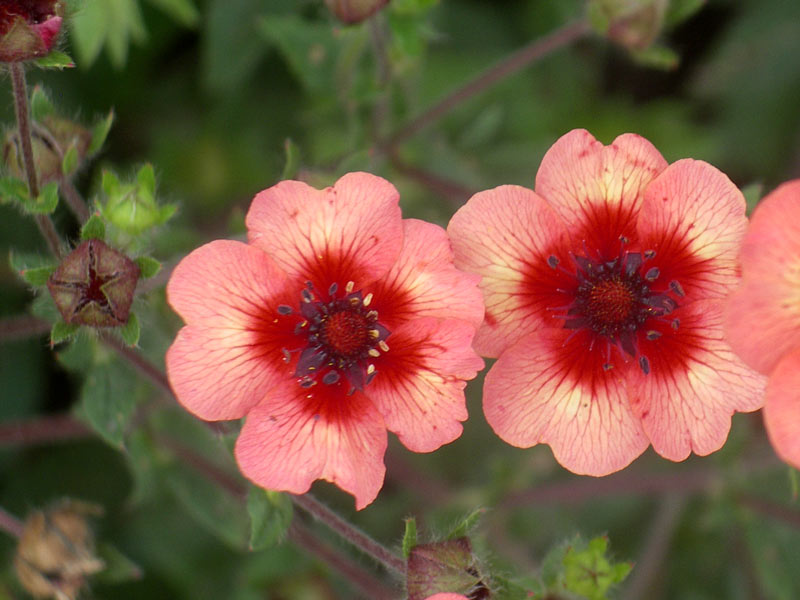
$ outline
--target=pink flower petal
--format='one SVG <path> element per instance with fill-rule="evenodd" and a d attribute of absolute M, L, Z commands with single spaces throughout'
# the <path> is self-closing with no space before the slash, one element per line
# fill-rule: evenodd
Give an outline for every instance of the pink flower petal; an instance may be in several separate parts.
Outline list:
<path fill-rule="evenodd" d="M 365 396 L 357 392 L 348 397 L 335 389 L 317 385 L 309 391 L 301 388 L 292 380 L 291 385 L 281 385 L 272 390 L 267 400 L 250 411 L 235 446 L 235 456 L 243 474 L 258 485 L 269 489 L 301 494 L 307 492 L 315 479 L 326 479 L 355 496 L 357 510 L 362 509 L 374 500 L 382 486 L 385 470 L 383 459 L 387 444 L 386 430 L 380 415 Z"/>
<path fill-rule="evenodd" d="M 564 330 L 544 329 L 522 339 L 503 354 L 487 374 L 484 387 L 484 411 L 488 422 L 495 432 L 509 444 L 524 448 L 540 443 L 549 443 L 559 464 L 576 473 L 599 476 L 618 471 L 626 466 L 646 449 L 649 443 L 639 421 L 629 408 L 624 369 L 603 370 L 599 352 L 585 352 L 584 331 L 566 341 L 570 332 Z"/>
<path fill-rule="evenodd" d="M 578 129 L 565 134 L 549 149 L 542 161 L 536 177 L 535 189 L 561 217 L 574 237 L 585 242 L 588 249 L 606 256 L 615 256 L 619 250 L 618 236 L 623 235 L 633 240 L 636 234 L 635 223 L 645 189 L 656 176 L 667 167 L 666 161 L 650 142 L 635 134 L 624 134 L 617 137 L 611 145 L 605 146 L 599 142 L 586 130 Z M 609 239 L 609 230 L 616 234 Z"/>
<path fill-rule="evenodd" d="M 452 593 L 438 593 L 428 597 L 426 600 L 468 600 L 467 597 L 460 594 Z"/>
<path fill-rule="evenodd" d="M 480 275 L 486 310 L 485 319 L 476 336 L 474 346 L 481 355 L 495 357 L 524 335 L 546 326 L 560 326 L 546 308 L 561 306 L 565 300 L 554 291 L 559 288 L 559 272 L 548 265 L 548 258 L 553 254 L 568 256 L 569 240 L 563 223 L 537 194 L 523 187 L 507 185 L 476 194 L 453 217 L 448 227 L 454 250 L 457 267 Z"/>
<path fill-rule="evenodd" d="M 728 340 L 734 349 L 749 365 L 763 373 L 769 373 L 783 355 L 795 348 L 800 348 L 800 180 L 795 180 L 779 187 L 760 202 L 751 220 L 741 251 L 743 285 L 729 300 L 726 322 Z"/>
<path fill-rule="evenodd" d="M 370 288 L 374 293 L 373 308 L 379 312 L 380 323 L 392 330 L 400 323 L 422 317 L 457 318 L 471 323 L 476 328 L 482 323 L 484 311 L 482 295 L 478 286 L 479 276 L 455 269 L 453 254 L 447 233 L 437 225 L 414 219 L 404 219 L 403 247 L 397 260 L 385 278 Z"/>
<path fill-rule="evenodd" d="M 366 173 L 351 173 L 342 177 L 331 187 L 319 191 L 299 181 L 283 181 L 257 194 L 246 217 L 250 242 L 266 251 L 277 264 L 291 275 L 312 281 L 323 290 L 336 281 L 341 287 L 351 280 L 357 284 L 357 289 L 386 273 L 395 260 L 401 248 L 403 232 L 398 193 L 392 184 L 382 178 Z"/>
<path fill-rule="evenodd" d="M 744 197 L 726 175 L 705 162 L 685 159 L 671 165 L 648 186 L 639 217 L 638 227 L 643 248 L 656 250 L 656 256 L 648 264 L 660 270 L 660 282 L 678 281 L 688 297 L 693 299 L 723 297 L 738 283 L 738 253 L 747 226 Z"/>
<path fill-rule="evenodd" d="M 632 408 L 640 418 L 655 450 L 664 457 L 677 461 L 683 460 L 692 452 L 703 456 L 720 449 L 727 439 L 732 415 L 735 411 L 750 412 L 763 406 L 765 378 L 745 366 L 734 354 L 722 337 L 722 310 L 718 301 L 699 301 L 677 309 L 669 316 L 680 320 L 679 328 L 664 327 L 657 341 L 640 340 L 640 351 L 650 361 L 650 373 L 646 375 L 636 370 L 630 371 Z"/>
<path fill-rule="evenodd" d="M 199 248 L 182 260 L 176 268 L 167 286 L 167 296 L 170 303 L 190 325 L 181 330 L 166 355 L 167 376 L 179 402 L 189 411 L 206 420 L 239 419 L 274 386 L 292 375 L 282 361 L 282 346 L 294 347 L 290 329 L 284 332 L 276 323 L 274 312 L 287 281 L 285 275 L 273 265 L 262 251 L 237 242 L 216 241 Z"/>
<path fill-rule="evenodd" d="M 396 433 L 403 444 L 414 452 L 429 452 L 458 438 L 462 431 L 461 421 L 467 420 L 464 392 L 466 380 L 473 379 L 484 363 L 470 348 L 476 327 L 460 320 L 444 320 L 424 318 L 412 321 L 392 332 L 387 341 L 390 349 L 374 361 L 377 373 L 365 391 L 381 413 L 388 429 Z"/>
<path fill-rule="evenodd" d="M 800 468 L 800 348 L 785 357 L 778 363 L 769 380 L 767 388 L 764 410 L 765 424 L 771 442 L 776 452 L 782 459 L 796 468 Z"/>

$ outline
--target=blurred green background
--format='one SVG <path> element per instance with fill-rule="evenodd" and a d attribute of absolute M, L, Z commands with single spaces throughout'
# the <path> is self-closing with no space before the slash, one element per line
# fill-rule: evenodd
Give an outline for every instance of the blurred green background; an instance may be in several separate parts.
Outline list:
<path fill-rule="evenodd" d="M 211 239 L 242 234 L 244 214 L 254 194 L 281 179 L 290 156 L 289 174 L 322 187 L 346 171 L 367 170 L 390 179 L 399 188 L 404 214 L 444 224 L 471 193 L 508 182 L 531 187 L 542 154 L 563 132 L 583 126 L 606 144 L 625 131 L 648 137 L 670 162 L 687 156 L 707 160 L 724 171 L 755 200 L 781 182 L 800 175 L 800 3 L 795 0 L 709 0 L 698 12 L 660 34 L 658 44 L 675 52 L 678 63 L 662 70 L 598 35 L 589 34 L 477 94 L 388 151 L 385 142 L 415 116 L 516 49 L 585 16 L 586 6 L 577 0 L 394 0 L 368 23 L 343 27 L 319 0 L 75 0 L 62 48 L 76 60 L 77 69 L 28 72 L 29 84 L 41 83 L 64 115 L 90 122 L 114 108 L 116 120 L 101 156 L 79 174 L 75 184 L 88 200 L 99 194 L 102 169 L 111 168 L 127 179 L 146 161 L 155 165 L 160 201 L 180 204 L 177 218 L 139 243 L 168 267 L 189 250 Z M 481 415 L 479 379 L 468 386 L 470 418 L 460 439 L 432 455 L 414 455 L 390 441 L 386 485 L 374 504 L 355 514 L 351 498 L 325 482 L 313 487 L 319 496 L 387 545 L 399 545 L 405 516 L 414 514 L 429 540 L 476 507 L 490 507 L 472 537 L 489 573 L 535 573 L 549 549 L 575 535 L 608 535 L 615 558 L 634 561 L 633 572 L 613 596 L 628 599 L 800 599 L 800 514 L 789 470 L 771 454 L 759 415 L 735 415 L 729 443 L 718 454 L 673 465 L 649 451 L 624 472 L 603 480 L 577 477 L 558 467 L 547 447 L 524 451 L 507 446 L 492 434 Z M 234 433 L 213 434 L 178 409 L 156 402 L 159 392 L 120 363 L 100 357 L 114 394 L 129 400 L 115 441 L 89 435 L 75 440 L 18 443 L 7 426 L 0 437 L 0 506 L 17 515 L 66 495 L 103 504 L 97 535 L 139 565 L 141 577 L 123 582 L 93 582 L 90 597 L 112 599 L 322 600 L 363 597 L 346 579 L 290 542 L 249 553 L 247 512 L 229 450 Z M 88 335 L 50 351 L 46 335 L 21 337 L 0 332 L 0 425 L 83 409 L 93 391 L 84 383 L 89 367 L 80 357 L 100 352 Z M 142 324 L 141 348 L 158 363 L 179 325 L 159 289 L 139 296 L 134 307 Z M 0 243 L 4 256 L 11 249 L 46 253 L 31 220 L 8 205 L 0 205 Z M 33 294 L 4 261 L 0 265 L 0 319 L 27 314 Z M 24 597 L 12 573 L 13 539 L 0 535 L 0 599 Z M 212 485 L 181 458 L 188 447 L 235 481 L 228 491 Z M 403 590 L 362 557 L 298 514 L 296 519 L 394 588 L 400 598 Z M 0 118 L 10 129 L 14 121 L 9 78 L 0 78 Z M 62 206 L 54 216 L 59 229 L 75 241 L 79 226 Z"/>

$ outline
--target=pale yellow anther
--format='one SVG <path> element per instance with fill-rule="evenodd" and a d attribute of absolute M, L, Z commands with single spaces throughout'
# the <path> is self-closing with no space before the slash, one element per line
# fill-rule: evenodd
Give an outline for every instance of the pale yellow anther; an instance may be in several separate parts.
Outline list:
<path fill-rule="evenodd" d="M 368 318 L 377 319 L 378 316 L 378 312 L 374 310 L 370 310 L 366 315 Z"/>
<path fill-rule="evenodd" d="M 365 307 L 369 305 L 373 297 L 373 295 L 372 293 L 368 293 L 366 297 L 363 300 L 363 304 Z"/>
<path fill-rule="evenodd" d="M 380 352 L 376 349 L 375 348 L 371 348 L 368 352 L 369 355 L 373 357 L 378 357 L 380 356 Z"/>
<path fill-rule="evenodd" d="M 368 331 L 369 335 L 369 336 L 374 339 L 376 339 L 379 337 L 380 333 L 378 330 L 374 329 Z"/>
<path fill-rule="evenodd" d="M 366 371 L 368 375 L 370 375 L 375 372 L 375 367 L 373 364 L 369 364 Z"/>
<path fill-rule="evenodd" d="M 346 285 L 345 289 L 348 294 L 352 292 L 354 288 L 354 282 L 352 281 L 348 281 L 348 282 Z"/>
<path fill-rule="evenodd" d="M 383 340 L 381 340 L 378 345 L 384 353 L 389 351 L 389 347 L 385 341 Z"/>

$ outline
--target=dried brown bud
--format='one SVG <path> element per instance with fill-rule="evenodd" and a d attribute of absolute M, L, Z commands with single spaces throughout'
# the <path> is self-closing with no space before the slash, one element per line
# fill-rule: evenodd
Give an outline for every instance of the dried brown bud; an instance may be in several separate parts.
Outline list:
<path fill-rule="evenodd" d="M 22 586 L 35 598 L 51 598 L 57 600 L 75 600 L 87 577 L 105 568 L 103 562 L 94 555 L 94 542 L 93 535 L 86 521 L 86 516 L 102 514 L 100 507 L 86 503 L 66 500 L 47 510 L 33 512 L 25 522 L 14 561 L 15 570 Z"/>
<path fill-rule="evenodd" d="M 86 156 L 91 142 L 91 133 L 84 127 L 69 120 L 50 115 L 33 124 L 31 138 L 35 164 L 39 179 L 42 184 L 61 179 L 63 175 L 62 166 L 65 154 L 70 147 L 75 147 L 77 154 L 77 164 L 82 163 Z M 13 175 L 21 179 L 25 178 L 25 168 L 23 162 L 18 129 L 8 131 L 3 148 L 3 161 Z"/>
<path fill-rule="evenodd" d="M 0 62 L 17 62 L 45 56 L 50 52 L 60 31 L 62 23 L 62 2 L 57 0 L 4 0 L 0 5 Z"/>
<path fill-rule="evenodd" d="M 138 266 L 131 259 L 96 239 L 92 239 L 83 242 L 65 258 L 47 282 L 49 291 L 65 322 L 96 327 L 106 327 L 123 325 L 127 322 L 134 293 L 140 272 Z"/>
<path fill-rule="evenodd" d="M 409 600 L 424 600 L 437 593 L 448 592 L 463 594 L 473 600 L 486 600 L 491 597 L 491 593 L 480 573 L 469 539 L 464 537 L 444 541 L 418 545 L 412 549 L 408 559 L 407 570 L 407 587 Z"/>
<path fill-rule="evenodd" d="M 345 23 L 350 24 L 358 23 L 366 19 L 386 5 L 389 0 L 325 0 L 326 4 L 331 11 L 338 19 Z"/>

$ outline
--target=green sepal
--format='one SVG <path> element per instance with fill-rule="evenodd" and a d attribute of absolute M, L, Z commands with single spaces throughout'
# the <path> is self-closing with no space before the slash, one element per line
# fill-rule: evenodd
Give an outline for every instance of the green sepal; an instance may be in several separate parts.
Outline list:
<path fill-rule="evenodd" d="M 112 109 L 108 115 L 93 126 L 91 132 L 91 142 L 87 151 L 88 154 L 93 154 L 100 150 L 106 139 L 114 120 L 114 112 Z"/>
<path fill-rule="evenodd" d="M 402 543 L 402 551 L 404 559 L 408 559 L 412 550 L 417 544 L 417 527 L 415 517 L 407 517 L 405 520 L 405 528 Z"/>
<path fill-rule="evenodd" d="M 11 250 L 9 254 L 9 264 L 13 270 L 17 272 L 23 280 L 32 285 L 39 286 L 45 284 L 56 267 L 52 262 L 50 258 L 43 257 L 37 254 L 23 253 L 17 251 Z"/>
<path fill-rule="evenodd" d="M 51 330 L 50 339 L 50 344 L 51 348 L 60 343 L 67 341 L 76 334 L 80 327 L 78 324 L 68 324 L 63 321 L 59 321 L 54 324 Z"/>
<path fill-rule="evenodd" d="M 58 183 L 53 181 L 43 186 L 40 195 L 35 199 L 29 199 L 24 200 L 22 205 L 24 210 L 30 214 L 52 214 L 57 208 L 59 199 L 58 188 Z"/>
<path fill-rule="evenodd" d="M 150 198 L 154 198 L 156 185 L 154 168 L 151 163 L 145 163 L 139 170 L 136 177 L 139 188 L 138 190 L 140 194 L 145 194 Z"/>
<path fill-rule="evenodd" d="M 288 496 L 282 493 L 251 486 L 247 497 L 247 507 L 251 525 L 249 546 L 250 550 L 259 550 L 273 546 L 281 542 L 285 537 L 293 515 L 293 508 Z"/>
<path fill-rule="evenodd" d="M 33 286 L 43 286 L 45 285 L 56 268 L 54 265 L 49 267 L 43 267 L 26 269 L 21 271 L 20 272 L 21 277 L 29 284 Z"/>
<path fill-rule="evenodd" d="M 128 320 L 119 330 L 124 341 L 127 345 L 132 347 L 137 345 L 140 337 L 141 330 L 139 321 L 135 314 L 131 312 L 129 315 Z"/>
<path fill-rule="evenodd" d="M 111 544 L 105 543 L 101 543 L 97 545 L 97 556 L 103 561 L 104 567 L 102 570 L 92 577 L 92 581 L 103 584 L 116 584 L 139 579 L 142 577 L 142 571 L 140 567 Z"/>
<path fill-rule="evenodd" d="M 81 229 L 80 236 L 82 240 L 96 239 L 100 240 L 104 240 L 105 236 L 105 223 L 99 215 L 93 214 L 86 222 Z"/>
<path fill-rule="evenodd" d="M 664 18 L 664 23 L 667 28 L 672 28 L 680 24 L 691 17 L 706 4 L 706 0 L 670 0 L 667 7 Z"/>
<path fill-rule="evenodd" d="M 44 69 L 57 69 L 62 70 L 65 68 L 71 68 L 75 67 L 75 63 L 71 57 L 65 53 L 57 51 L 51 51 L 50 53 L 43 57 L 34 60 L 33 63 L 37 66 Z"/>
<path fill-rule="evenodd" d="M 446 537 L 448 539 L 452 539 L 466 537 L 471 531 L 486 512 L 486 508 L 478 508 L 471 512 L 456 523 Z"/>
<path fill-rule="evenodd" d="M 73 144 L 68 148 L 63 157 L 61 166 L 62 174 L 69 177 L 77 168 L 79 159 L 77 147 Z"/>
<path fill-rule="evenodd" d="M 41 121 L 46 117 L 55 114 L 55 107 L 47 94 L 40 85 L 36 85 L 31 93 L 30 104 L 31 117 L 35 121 Z"/>
<path fill-rule="evenodd" d="M 667 71 L 676 69 L 679 65 L 680 59 L 679 55 L 672 49 L 658 44 L 654 44 L 644 49 L 638 50 L 631 50 L 631 56 L 640 65 L 651 68 Z"/>
<path fill-rule="evenodd" d="M 154 276 L 162 269 L 162 264 L 157 260 L 148 256 L 141 256 L 134 259 L 140 270 L 140 279 L 149 278 Z"/>
<path fill-rule="evenodd" d="M 26 183 L 20 179 L 11 176 L 0 177 L 0 203 L 6 203 L 12 201 L 18 202 L 22 204 L 28 202 L 30 197 Z"/>
<path fill-rule="evenodd" d="M 101 186 L 105 194 L 110 197 L 115 196 L 119 194 L 121 185 L 119 179 L 112 171 L 104 170 L 102 174 Z"/>

